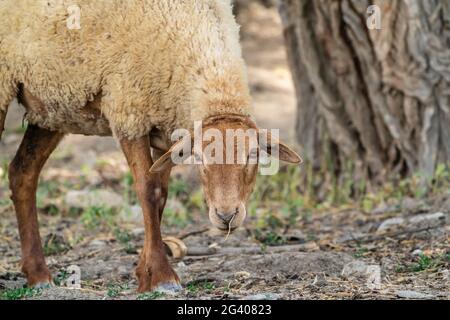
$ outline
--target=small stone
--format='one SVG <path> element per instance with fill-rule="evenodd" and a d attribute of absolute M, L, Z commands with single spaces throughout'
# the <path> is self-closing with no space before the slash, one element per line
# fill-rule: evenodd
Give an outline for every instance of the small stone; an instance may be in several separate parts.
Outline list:
<path fill-rule="evenodd" d="M 431 299 L 435 296 L 415 291 L 405 290 L 403 291 L 398 291 L 397 294 L 398 297 L 408 299 Z"/>
<path fill-rule="evenodd" d="M 446 225 L 448 221 L 448 214 L 441 212 L 426 214 L 420 214 L 406 219 L 401 217 L 397 217 L 385 220 L 378 228 L 377 233 L 381 233 L 381 234 L 392 231 L 400 231 L 407 230 L 416 231 L 419 229 L 436 229 Z"/>
<path fill-rule="evenodd" d="M 419 249 L 417 249 L 412 252 L 412 256 L 418 256 L 423 255 L 423 251 Z"/>
<path fill-rule="evenodd" d="M 381 233 L 394 229 L 396 229 L 405 224 L 405 219 L 404 219 L 400 217 L 395 217 L 397 218 L 386 219 L 388 220 L 383 221 L 379 227 L 378 228 L 377 233 Z"/>
<path fill-rule="evenodd" d="M 438 212 L 432 214 L 418 215 L 413 217 L 409 220 L 409 224 L 413 226 L 415 228 L 435 228 L 440 226 L 444 226 L 447 222 L 448 218 L 448 215 L 443 213 L 444 212 Z"/>

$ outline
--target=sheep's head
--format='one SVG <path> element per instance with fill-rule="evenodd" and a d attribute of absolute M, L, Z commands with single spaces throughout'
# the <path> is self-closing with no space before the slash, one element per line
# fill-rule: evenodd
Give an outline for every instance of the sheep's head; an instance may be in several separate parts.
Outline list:
<path fill-rule="evenodd" d="M 232 117 L 228 115 L 211 118 L 202 123 L 201 130 L 195 130 L 194 136 L 185 137 L 174 145 L 168 152 L 155 162 L 151 170 L 154 172 L 162 170 L 179 162 L 197 165 L 200 172 L 205 198 L 209 208 L 209 217 L 212 223 L 216 228 L 225 232 L 232 232 L 242 224 L 246 216 L 246 203 L 254 187 L 260 160 L 264 153 L 277 157 L 281 160 L 289 163 L 298 164 L 302 162 L 301 158 L 287 146 L 268 135 L 263 139 L 262 133 L 258 130 L 252 121 L 247 118 L 236 116 Z M 201 138 L 196 141 L 195 134 L 200 134 Z"/>

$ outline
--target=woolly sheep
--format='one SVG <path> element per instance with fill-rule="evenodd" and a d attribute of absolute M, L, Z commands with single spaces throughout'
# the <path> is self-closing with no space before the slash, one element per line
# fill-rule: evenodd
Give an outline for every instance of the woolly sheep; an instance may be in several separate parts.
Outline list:
<path fill-rule="evenodd" d="M 114 135 L 118 140 L 130 166 L 135 182 L 135 188 L 144 213 L 145 237 L 144 246 L 136 272 L 139 279 L 139 291 L 158 290 L 178 290 L 179 279 L 167 260 L 159 227 L 166 199 L 170 170 L 173 164 L 170 160 L 170 137 L 174 130 L 180 128 L 192 129 L 194 121 L 202 120 L 205 128 L 214 128 L 222 133 L 229 128 L 257 128 L 253 121 L 248 83 L 239 43 L 239 30 L 233 16 L 229 0 L 95 0 L 2 0 L 0 4 L 0 136 L 8 106 L 16 96 L 26 109 L 26 118 L 29 124 L 20 148 L 9 169 L 12 197 L 16 210 L 22 247 L 22 268 L 31 286 L 45 285 L 51 281 L 51 275 L 45 263 L 38 228 L 34 193 L 42 166 L 65 134 L 78 133 L 89 135 Z M 245 216 L 245 205 L 255 182 L 257 164 L 241 165 L 199 165 L 211 221 L 217 228 L 230 231 L 241 224 Z M 293 163 L 302 161 L 297 154 L 281 143 L 271 141 L 278 147 L 280 159 Z M 80 28 L 70 29 L 68 8 L 76 4 L 80 10 Z"/>

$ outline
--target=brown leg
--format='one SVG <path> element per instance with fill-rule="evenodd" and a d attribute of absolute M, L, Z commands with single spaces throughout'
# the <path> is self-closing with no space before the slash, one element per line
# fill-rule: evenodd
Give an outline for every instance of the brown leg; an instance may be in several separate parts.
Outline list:
<path fill-rule="evenodd" d="M 150 151 L 150 146 L 148 137 L 144 137 L 133 141 L 121 140 L 120 142 L 133 176 L 137 195 L 142 207 L 144 217 L 145 235 L 144 246 L 136 272 L 139 283 L 139 292 L 155 290 L 161 290 L 176 291 L 180 289 L 179 278 L 171 267 L 167 257 L 161 235 L 160 226 L 160 215 L 163 209 L 163 205 L 165 201 L 162 196 L 163 192 L 164 179 L 162 174 L 158 173 L 149 175 L 149 170 L 153 162 Z"/>
<path fill-rule="evenodd" d="M 161 223 L 163 213 L 167 200 L 168 195 L 169 179 L 170 181 L 171 168 L 169 168 L 164 171 L 160 172 L 161 184 L 161 201 L 160 199 L 161 204 L 159 212 L 159 217 Z M 154 161 L 156 161 L 166 152 L 155 150 L 153 154 L 154 156 Z"/>
<path fill-rule="evenodd" d="M 22 270 L 27 278 L 29 286 L 33 286 L 51 283 L 51 275 L 45 262 L 38 226 L 38 221 L 36 205 L 36 191 L 40 172 L 46 161 L 63 137 L 63 134 L 49 131 L 29 124 L 22 142 L 16 155 L 9 168 L 9 178 L 12 195 L 17 217 L 22 251 Z"/>

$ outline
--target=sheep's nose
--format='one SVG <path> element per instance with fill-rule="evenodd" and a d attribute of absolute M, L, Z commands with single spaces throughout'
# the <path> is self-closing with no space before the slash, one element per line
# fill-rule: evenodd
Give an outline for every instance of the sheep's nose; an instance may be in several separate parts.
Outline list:
<path fill-rule="evenodd" d="M 237 214 L 238 212 L 238 208 L 237 208 L 232 212 L 225 213 L 220 211 L 219 212 L 216 208 L 216 214 L 223 223 L 228 225 Z"/>

